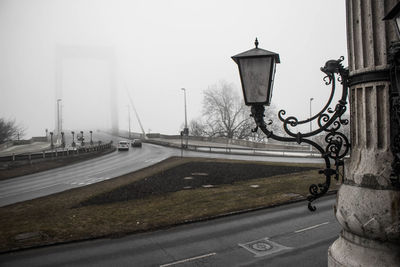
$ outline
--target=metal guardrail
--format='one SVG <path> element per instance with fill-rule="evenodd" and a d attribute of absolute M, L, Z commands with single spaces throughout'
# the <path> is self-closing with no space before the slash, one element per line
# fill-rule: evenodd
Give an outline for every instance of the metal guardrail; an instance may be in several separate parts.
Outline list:
<path fill-rule="evenodd" d="M 15 154 L 7 156 L 0 157 L 0 162 L 18 161 L 23 160 L 28 160 L 30 161 L 36 159 L 41 159 L 61 157 L 76 155 L 98 151 L 103 151 L 111 148 L 112 142 L 109 143 L 83 147 L 68 148 L 60 149 L 60 148 L 49 151 L 36 152 L 19 154 Z"/>
<path fill-rule="evenodd" d="M 225 147 L 211 146 L 188 145 L 187 149 L 190 150 L 202 152 L 216 153 L 239 154 L 251 155 L 262 156 L 271 156 L 294 157 L 317 157 L 317 158 L 321 157 L 319 153 L 315 153 L 311 151 L 303 150 L 296 151 L 292 150 L 288 151 L 289 150 L 270 149 L 248 148 Z"/>
<path fill-rule="evenodd" d="M 153 140 L 149 139 L 144 142 L 150 143 L 182 149 L 201 152 L 213 153 L 236 154 L 250 155 L 259 156 L 270 156 L 293 157 L 307 157 L 320 158 L 321 156 L 319 152 L 312 151 L 306 150 L 288 150 L 272 149 L 250 148 L 231 147 L 215 146 L 194 145 L 188 144 L 187 148 L 183 148 L 180 144 L 177 144 L 159 140 Z"/>

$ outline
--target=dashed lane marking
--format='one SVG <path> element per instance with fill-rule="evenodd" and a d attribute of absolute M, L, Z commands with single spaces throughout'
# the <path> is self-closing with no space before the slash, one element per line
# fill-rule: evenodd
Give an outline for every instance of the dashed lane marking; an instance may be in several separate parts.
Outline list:
<path fill-rule="evenodd" d="M 323 225 L 329 224 L 329 222 L 326 222 L 319 224 L 305 228 L 294 231 L 294 233 L 298 233 L 313 229 Z"/>

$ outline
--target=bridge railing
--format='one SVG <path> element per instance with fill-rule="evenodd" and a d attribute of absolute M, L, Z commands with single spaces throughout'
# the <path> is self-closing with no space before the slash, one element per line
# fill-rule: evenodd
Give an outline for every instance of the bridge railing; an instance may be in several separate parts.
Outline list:
<path fill-rule="evenodd" d="M 15 161 L 29 160 L 40 159 L 63 157 L 77 155 L 87 153 L 89 153 L 111 149 L 112 145 L 112 141 L 108 143 L 95 145 L 79 147 L 57 148 L 51 150 L 47 150 L 39 152 L 24 153 L 18 154 L 14 154 L 0 157 L 0 162 Z"/>

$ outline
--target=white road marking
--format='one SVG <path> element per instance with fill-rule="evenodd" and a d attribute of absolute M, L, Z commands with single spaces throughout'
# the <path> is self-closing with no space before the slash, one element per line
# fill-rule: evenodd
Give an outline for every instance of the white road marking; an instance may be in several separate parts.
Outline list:
<path fill-rule="evenodd" d="M 329 222 L 325 222 L 320 224 L 319 224 L 305 228 L 294 231 L 294 233 L 298 233 L 312 229 L 316 228 L 323 225 L 329 224 Z"/>
<path fill-rule="evenodd" d="M 184 263 L 195 260 L 208 257 L 213 256 L 217 255 L 215 254 L 217 253 L 211 253 L 203 255 L 190 258 L 181 260 L 179 261 L 174 262 L 161 265 L 159 266 L 162 267 L 170 266 L 182 263 Z"/>

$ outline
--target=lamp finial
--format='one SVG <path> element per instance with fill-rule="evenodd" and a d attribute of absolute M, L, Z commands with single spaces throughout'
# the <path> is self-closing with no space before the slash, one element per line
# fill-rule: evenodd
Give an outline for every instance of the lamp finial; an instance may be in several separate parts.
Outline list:
<path fill-rule="evenodd" d="M 258 44 L 259 44 L 257 37 L 255 40 L 255 44 L 254 42 L 256 48 L 258 48 Z"/>

